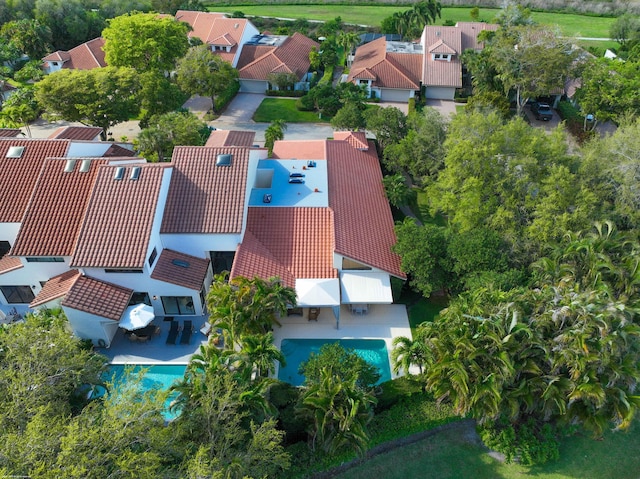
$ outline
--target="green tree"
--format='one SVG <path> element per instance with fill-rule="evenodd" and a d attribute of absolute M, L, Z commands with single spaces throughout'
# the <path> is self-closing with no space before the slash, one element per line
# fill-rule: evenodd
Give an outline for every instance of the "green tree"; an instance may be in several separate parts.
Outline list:
<path fill-rule="evenodd" d="M 126 121 L 138 114 L 139 110 L 138 95 L 140 87 L 138 74 L 132 69 L 126 68 L 105 67 L 91 70 L 70 70 L 64 69 L 47 76 L 36 85 L 36 99 L 48 114 L 69 121 L 75 121 L 89 125 L 103 128 L 102 138 L 106 141 L 106 133 L 113 125 Z"/>
<path fill-rule="evenodd" d="M 607 60 L 609 59 L 590 59 L 582 72 L 581 85 L 576 94 L 576 98 L 580 103 L 582 111 L 586 114 L 594 114 L 598 121 L 613 120 L 619 122 L 623 121 L 625 117 L 637 117 L 640 113 L 640 101 L 637 97 L 637 92 L 640 87 L 640 79 L 637 74 L 640 61 L 634 62 L 630 61 L 626 62 Z"/>
<path fill-rule="evenodd" d="M 351 101 L 347 101 L 342 108 L 339 109 L 331 120 L 331 124 L 334 130 L 338 130 L 359 131 L 365 127 L 365 123 L 363 115 L 363 112 L 358 103 Z"/>
<path fill-rule="evenodd" d="M 46 75 L 42 69 L 42 64 L 41 60 L 30 60 L 24 64 L 21 68 L 14 73 L 14 79 L 21 82 L 25 83 L 30 82 L 36 82 L 42 79 Z"/>
<path fill-rule="evenodd" d="M 410 114 L 407 121 L 408 133 L 399 142 L 386 147 L 384 151 L 383 160 L 386 167 L 395 172 L 408 173 L 414 183 L 421 184 L 426 177 L 436 177 L 438 173 L 443 167 L 445 155 L 443 145 L 446 135 L 446 122 L 444 118 L 436 109 L 426 107 L 423 114 L 415 112 Z"/>
<path fill-rule="evenodd" d="M 368 390 L 372 388 L 380 378 L 380 374 L 378 368 L 370 364 L 365 360 L 359 356 L 352 350 L 343 348 L 338 342 L 322 345 L 318 353 L 312 353 L 307 361 L 300 364 L 300 371 L 305 377 L 305 385 L 320 383 L 323 379 L 323 372 L 327 371 L 340 380 L 346 382 L 355 381 L 355 385 L 364 390 Z"/>
<path fill-rule="evenodd" d="M 287 308 L 295 307 L 296 301 L 295 290 L 282 284 L 278 278 L 272 278 L 265 280 L 257 277 L 251 280 L 243 277 L 236 277 L 226 282 L 227 274 L 220 274 L 215 277 L 207 297 L 207 303 L 210 314 L 210 321 L 214 327 L 219 327 L 223 329 L 225 334 L 225 344 L 229 347 L 236 345 L 241 348 L 240 339 L 242 335 L 253 334 L 264 334 L 271 330 L 274 325 L 279 325 L 277 318 L 286 315 Z"/>
<path fill-rule="evenodd" d="M 490 59 L 495 68 L 507 94 L 511 91 L 515 92 L 518 115 L 529 98 L 550 94 L 553 90 L 563 88 L 566 81 L 571 75 L 578 53 L 569 40 L 544 27 L 519 26 L 506 29 L 502 28 L 497 31 L 491 42 Z"/>
<path fill-rule="evenodd" d="M 4 24 L 0 29 L 0 35 L 6 39 L 11 41 L 19 50 L 27 55 L 33 60 L 38 60 L 45 56 L 52 49 L 51 42 L 51 30 L 46 26 L 41 24 L 36 20 L 23 19 L 21 20 L 15 20 Z"/>
<path fill-rule="evenodd" d="M 188 94 L 184 93 L 175 83 L 171 81 L 160 72 L 148 71 L 139 75 L 140 85 L 139 100 L 141 109 L 144 113 L 143 117 L 140 122 L 140 128 L 146 128 L 149 124 L 150 118 L 155 115 L 159 115 L 177 110 L 183 105 L 188 98 Z"/>
<path fill-rule="evenodd" d="M 384 176 L 382 180 L 386 195 L 391 205 L 392 205 L 398 208 L 407 204 L 410 200 L 412 196 L 412 191 L 407 185 L 404 176 L 401 174 L 390 175 Z"/>
<path fill-rule="evenodd" d="M 99 37 L 104 26 L 104 19 L 95 11 L 87 7 L 82 0 L 36 0 L 28 13 L 24 18 L 35 18 L 39 25 L 50 30 L 51 34 L 51 41 L 54 50 L 68 50 L 91 39 Z"/>
<path fill-rule="evenodd" d="M 412 218 L 407 218 L 402 222 L 397 223 L 395 228 L 397 242 L 392 249 L 401 256 L 401 269 L 409 275 L 410 285 L 426 297 L 436 291 L 447 288 L 448 274 L 447 270 L 446 243 L 444 228 L 429 224 L 422 226 L 417 225 Z"/>
<path fill-rule="evenodd" d="M 635 15 L 627 13 L 616 18 L 612 25 L 611 24 L 609 36 L 619 43 L 620 43 L 622 48 L 626 48 L 628 40 L 632 40 L 640 35 L 640 19 Z"/>
<path fill-rule="evenodd" d="M 280 90 L 294 90 L 295 85 L 298 81 L 298 76 L 294 73 L 288 73 L 282 72 L 280 73 L 269 73 L 267 76 L 267 80 L 270 85 L 275 86 Z"/>
<path fill-rule="evenodd" d="M 177 145 L 188 145 L 201 146 L 205 144 L 210 132 L 207 125 L 191 112 L 171 112 L 161 115 L 153 116 L 149 121 L 149 126 L 141 131 L 137 139 L 137 146 L 143 156 L 150 159 L 162 162 L 171 158 L 173 150 Z"/>
<path fill-rule="evenodd" d="M 265 146 L 268 150 L 268 154 L 270 157 L 273 153 L 273 149 L 275 142 L 284 139 L 284 131 L 286 130 L 287 126 L 286 122 L 282 119 L 278 119 L 272 121 L 265 131 L 264 135 L 265 137 Z"/>
<path fill-rule="evenodd" d="M 240 354 L 248 366 L 249 371 L 253 374 L 254 370 L 259 378 L 263 378 L 275 372 L 275 362 L 278 361 L 282 366 L 286 365 L 285 355 L 274 345 L 274 337 L 271 331 L 263 335 L 246 335 L 241 337 L 242 348 Z"/>
<path fill-rule="evenodd" d="M 345 65 L 348 61 L 349 55 L 351 55 L 355 48 L 360 42 L 360 37 L 357 33 L 353 32 L 340 32 L 337 38 L 337 42 L 343 49 L 345 57 Z"/>
<path fill-rule="evenodd" d="M 187 34 L 190 27 L 184 22 L 180 22 L 171 17 L 160 17 L 154 13 L 131 13 L 111 19 L 102 34 L 105 40 L 104 51 L 107 64 L 117 67 L 130 67 L 135 69 L 139 72 L 168 72 L 174 69 L 177 60 L 183 58 L 189 48 Z"/>
<path fill-rule="evenodd" d="M 22 87 L 13 93 L 3 104 L 0 113 L 0 118 L 7 127 L 17 128 L 24 127 L 28 137 L 31 137 L 31 132 L 29 124 L 40 116 L 41 109 L 36 100 L 34 94 L 34 87 Z"/>
<path fill-rule="evenodd" d="M 184 57 L 177 62 L 177 83 L 186 92 L 211 98 L 213 111 L 216 112 L 216 98 L 224 92 L 237 87 L 238 83 L 238 73 L 230 64 L 216 55 L 205 45 L 189 48 Z"/>
<path fill-rule="evenodd" d="M 400 336 L 393 339 L 393 348 L 391 356 L 394 373 L 398 374 L 402 370 L 407 374 L 411 374 L 410 370 L 412 366 L 416 366 L 419 371 L 419 375 L 422 376 L 425 366 L 428 362 L 431 353 L 424 341 L 419 339 L 413 340 L 410 338 Z"/>
<path fill-rule="evenodd" d="M 519 26 L 529 26 L 535 23 L 531 17 L 531 13 L 529 9 L 522 6 L 511 0 L 507 0 L 500 11 L 493 20 L 504 28 L 507 28 Z"/>
<path fill-rule="evenodd" d="M 388 107 L 384 108 L 378 107 L 373 107 L 366 110 L 364 114 L 366 129 L 374 134 L 377 140 L 379 146 L 382 151 L 389 145 L 400 142 L 407 134 L 407 117 L 400 109 L 393 107 Z"/>

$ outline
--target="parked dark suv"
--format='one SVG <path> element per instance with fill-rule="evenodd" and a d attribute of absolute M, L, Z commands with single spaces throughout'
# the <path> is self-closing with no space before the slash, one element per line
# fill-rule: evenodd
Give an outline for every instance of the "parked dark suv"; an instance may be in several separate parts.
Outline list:
<path fill-rule="evenodd" d="M 536 119 L 539 120 L 548 121 L 552 119 L 552 111 L 550 106 L 546 103 L 538 102 L 534 102 L 531 107 L 531 111 L 532 111 Z"/>

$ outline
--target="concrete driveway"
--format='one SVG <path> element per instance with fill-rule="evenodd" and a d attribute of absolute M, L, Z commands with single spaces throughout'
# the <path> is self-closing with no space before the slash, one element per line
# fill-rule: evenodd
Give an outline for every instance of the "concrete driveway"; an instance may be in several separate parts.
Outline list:
<path fill-rule="evenodd" d="M 252 121 L 253 115 L 265 97 L 265 94 L 247 93 L 238 93 L 236 96 L 227 107 L 224 113 L 217 119 L 209 123 L 213 126 L 216 126 L 216 122 L 225 123 L 236 122 L 243 123 Z"/>

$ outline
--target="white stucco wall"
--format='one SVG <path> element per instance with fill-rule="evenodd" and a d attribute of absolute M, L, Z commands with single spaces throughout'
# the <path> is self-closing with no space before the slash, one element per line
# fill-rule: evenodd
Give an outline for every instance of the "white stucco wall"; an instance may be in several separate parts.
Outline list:
<path fill-rule="evenodd" d="M 41 282 L 46 282 L 52 277 L 59 275 L 69 270 L 70 257 L 63 257 L 64 262 L 54 263 L 38 263 L 40 262 L 30 263 L 23 258 L 21 258 L 24 267 L 0 275 L 0 285 L 5 286 L 30 286 L 34 296 L 38 294 L 42 288 Z M 0 292 L 0 300 L 3 304 L 7 304 L 6 300 Z"/>
<path fill-rule="evenodd" d="M 0 222 L 0 240 L 7 241 L 13 246 L 17 237 L 18 232 L 21 225 L 21 223 L 14 223 Z"/>
<path fill-rule="evenodd" d="M 243 34 L 239 42 L 237 50 L 234 58 L 232 64 L 235 69 L 241 54 L 242 48 L 251 38 L 260 33 L 258 29 L 248 20 L 244 29 Z"/>
<path fill-rule="evenodd" d="M 75 335 L 82 339 L 89 339 L 93 341 L 94 345 L 98 345 L 100 340 L 104 341 L 105 345 L 109 347 L 118 329 L 118 321 L 112 320 L 67 307 L 63 306 L 63 310 L 67 317 L 74 331 Z"/>

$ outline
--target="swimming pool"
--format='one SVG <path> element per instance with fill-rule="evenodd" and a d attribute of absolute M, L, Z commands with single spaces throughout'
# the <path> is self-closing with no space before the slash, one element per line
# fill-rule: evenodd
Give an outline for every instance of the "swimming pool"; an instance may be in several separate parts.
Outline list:
<path fill-rule="evenodd" d="M 378 368 L 381 376 L 377 384 L 390 380 L 391 375 L 388 352 L 385 341 L 381 339 L 342 339 L 338 340 L 328 339 L 283 339 L 281 343 L 281 350 L 286 359 L 286 366 L 279 369 L 277 378 L 298 387 L 304 383 L 304 376 L 298 373 L 299 364 L 309 359 L 311 353 L 318 353 L 322 345 L 337 342 L 346 349 L 352 349 L 361 357 Z"/>
<path fill-rule="evenodd" d="M 183 378 L 186 367 L 186 365 L 110 365 L 108 375 L 108 380 L 112 380 L 116 383 L 124 378 L 124 372 L 126 368 L 132 368 L 133 373 L 139 372 L 142 368 L 146 370 L 141 382 L 141 387 L 143 391 L 154 389 L 168 390 L 173 384 Z M 176 398 L 175 392 L 167 399 L 163 413 L 166 420 L 173 420 L 179 415 L 179 411 L 171 412 L 169 408 L 172 401 Z"/>

